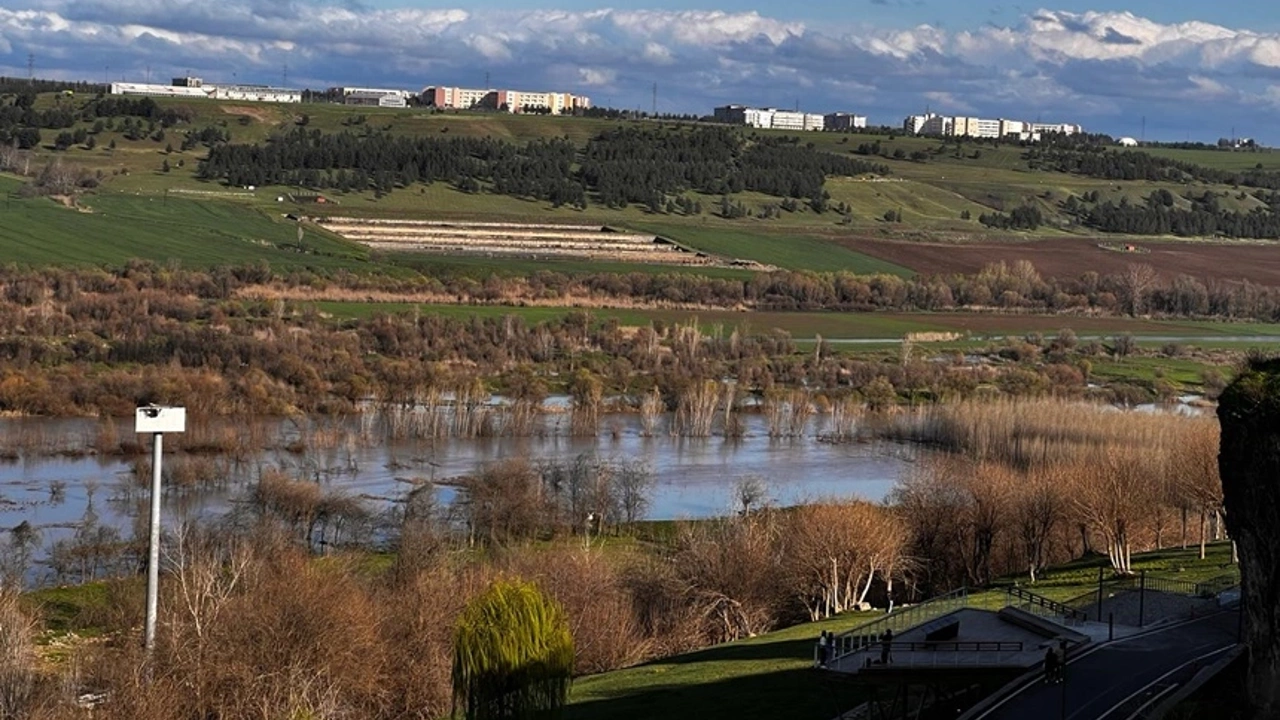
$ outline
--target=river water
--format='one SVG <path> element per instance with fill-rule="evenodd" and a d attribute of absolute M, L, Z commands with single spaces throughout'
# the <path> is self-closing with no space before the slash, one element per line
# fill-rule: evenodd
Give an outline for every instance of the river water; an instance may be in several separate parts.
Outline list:
<path fill-rule="evenodd" d="M 570 461 L 583 454 L 608 463 L 644 462 L 655 476 L 648 519 L 702 518 L 733 512 L 735 484 L 749 475 L 764 480 L 770 501 L 783 506 L 826 497 L 883 500 L 916 453 L 902 445 L 820 442 L 822 417 L 813 421 L 804 436 L 791 439 L 770 438 L 763 417 L 745 415 L 746 433 L 739 439 L 712 438 L 644 437 L 637 416 L 607 415 L 598 437 L 569 437 L 563 430 L 566 418 L 552 414 L 544 418 L 543 432 L 535 436 L 391 442 L 357 442 L 359 420 L 348 422 L 343 440 L 301 453 L 278 449 L 238 457 L 165 455 L 166 473 L 189 462 L 203 463 L 221 482 L 167 488 L 164 499 L 165 520 L 215 517 L 235 507 L 263 470 L 278 469 L 293 477 L 312 480 L 326 488 L 365 499 L 373 509 L 385 508 L 424 481 L 433 482 L 438 499 L 447 505 L 457 494 L 448 479 L 471 473 L 485 464 L 514 457 L 538 461 Z M 0 463 L 0 532 L 26 521 L 41 532 L 37 557 L 44 557 L 55 541 L 71 537 L 90 511 L 97 522 L 130 537 L 135 520 L 145 521 L 146 493 L 136 478 L 134 457 L 75 455 L 91 445 L 100 428 L 98 421 L 0 419 L 0 437 L 37 436 L 15 460 Z M 292 423 L 279 423 L 280 448 L 296 430 Z M 133 438 L 131 421 L 117 423 L 119 438 Z"/>

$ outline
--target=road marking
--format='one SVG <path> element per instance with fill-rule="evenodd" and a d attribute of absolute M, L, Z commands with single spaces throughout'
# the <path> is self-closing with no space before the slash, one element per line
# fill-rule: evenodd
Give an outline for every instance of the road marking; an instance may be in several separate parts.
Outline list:
<path fill-rule="evenodd" d="M 1103 713 L 1096 717 L 1101 718 L 1106 718 L 1152 686 L 1157 684 L 1187 666 L 1207 658 L 1227 651 L 1235 647 L 1235 643 L 1226 646 L 1191 659 L 1174 668 L 1137 690 Z"/>

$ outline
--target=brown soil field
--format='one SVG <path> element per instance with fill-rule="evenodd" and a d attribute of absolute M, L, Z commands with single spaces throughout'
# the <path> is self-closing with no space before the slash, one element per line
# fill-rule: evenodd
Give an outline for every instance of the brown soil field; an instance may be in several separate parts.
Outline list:
<path fill-rule="evenodd" d="M 842 244 L 854 250 L 927 274 L 973 273 L 992 262 L 1030 260 L 1045 277 L 1076 277 L 1090 270 L 1105 274 L 1123 272 L 1129 264 L 1146 263 L 1166 277 L 1186 274 L 1202 279 L 1247 280 L 1266 285 L 1280 285 L 1280 244 L 1236 244 L 1163 241 L 1133 243 L 1140 252 L 1130 253 L 1102 248 L 1099 242 L 1121 246 L 1125 241 L 1076 238 L 1061 238 L 1034 241 L 957 243 L 953 244 L 862 239 L 845 240 Z"/>

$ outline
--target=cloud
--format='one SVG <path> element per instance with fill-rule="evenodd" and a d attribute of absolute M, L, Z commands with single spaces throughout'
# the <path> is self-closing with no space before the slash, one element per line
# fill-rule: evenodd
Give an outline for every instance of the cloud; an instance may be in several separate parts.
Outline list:
<path fill-rule="evenodd" d="M 349 84 L 419 87 L 436 83 L 479 85 L 487 73 L 495 86 L 584 92 L 622 107 L 649 106 L 652 84 L 660 86 L 660 111 L 706 113 L 716 104 L 736 102 L 790 106 L 797 101 L 813 111 L 853 110 L 884 124 L 929 105 L 974 114 L 1080 122 L 1100 131 L 1127 131 L 1134 117 L 1160 115 L 1163 127 L 1192 131 L 1229 122 L 1265 139 L 1266 113 L 1280 105 L 1280 34 L 1228 28 L 1202 22 L 1162 23 L 1127 12 L 1030 11 L 1014 23 L 953 31 L 927 25 L 905 28 L 829 23 L 814 26 L 754 12 L 638 9 L 560 10 L 493 10 L 378 8 L 360 0 L 14 0 L 0 8 L 0 72 L 25 74 L 27 52 L 35 54 L 38 74 L 79 79 L 142 78 L 148 67 L 154 79 L 193 72 L 215 81 L 279 82 L 286 63 L 291 83 L 316 87 Z M 868 0 L 893 6 L 909 0 Z"/>

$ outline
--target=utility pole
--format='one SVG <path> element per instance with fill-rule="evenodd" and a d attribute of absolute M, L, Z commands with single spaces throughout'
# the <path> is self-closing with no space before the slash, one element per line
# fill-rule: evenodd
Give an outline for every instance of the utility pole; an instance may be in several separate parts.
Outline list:
<path fill-rule="evenodd" d="M 282 88 L 288 88 L 288 65 L 286 61 L 283 65 L 282 74 Z"/>
<path fill-rule="evenodd" d="M 1145 138 L 1146 118 L 1144 114 L 1141 123 L 1141 131 L 1140 140 L 1145 143 Z"/>
<path fill-rule="evenodd" d="M 135 433 L 151 433 L 153 437 L 152 474 L 150 506 L 150 528 L 144 646 L 149 658 L 154 649 L 158 600 L 160 549 L 160 521 L 162 486 L 162 471 L 161 467 L 163 439 L 164 432 L 181 433 L 185 431 L 186 410 L 182 407 L 164 407 L 150 405 L 137 408 L 135 418 Z"/>
<path fill-rule="evenodd" d="M 150 84 L 151 80 L 151 69 L 149 63 L 146 66 L 146 83 Z"/>
<path fill-rule="evenodd" d="M 485 71 L 484 89 L 486 90 L 490 89 L 490 71 Z"/>
<path fill-rule="evenodd" d="M 34 85 L 34 68 L 35 58 L 34 53 L 28 52 L 28 68 L 29 80 L 30 84 Z"/>

